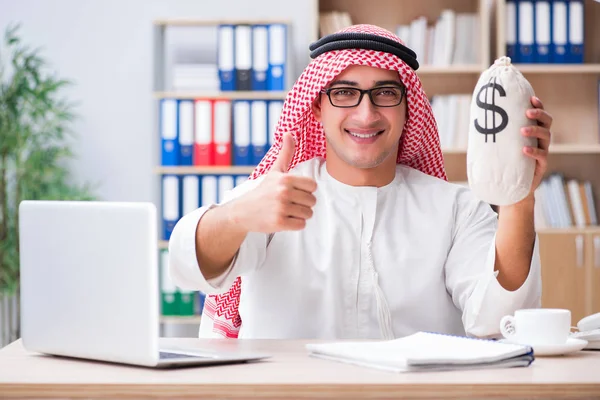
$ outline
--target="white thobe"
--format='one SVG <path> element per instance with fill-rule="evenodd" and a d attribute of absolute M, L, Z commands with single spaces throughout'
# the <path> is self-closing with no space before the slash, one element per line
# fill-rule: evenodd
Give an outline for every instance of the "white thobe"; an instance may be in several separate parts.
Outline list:
<path fill-rule="evenodd" d="M 385 315 L 393 337 L 401 337 L 419 331 L 486 337 L 498 336 L 500 318 L 521 308 L 540 307 L 541 275 L 537 235 L 528 276 L 522 286 L 514 291 L 507 291 L 498 283 L 494 269 L 497 215 L 487 204 L 476 199 L 468 188 L 433 177 L 403 165 L 397 165 L 395 180 L 382 187 L 353 187 L 340 182 L 329 176 L 324 159 L 316 158 L 297 165 L 290 173 L 314 178 L 317 183 L 315 212 L 302 231 L 280 231 L 272 235 L 253 232 L 248 234 L 228 270 L 218 278 L 206 280 L 200 272 L 195 251 L 195 231 L 202 216 L 212 205 L 206 205 L 184 216 L 175 227 L 169 243 L 170 275 L 178 287 L 214 294 L 227 291 L 237 276 L 243 277 L 239 309 L 242 322 L 239 338 L 375 339 L 384 337 Z M 232 190 L 227 201 L 251 190 L 260 180 L 246 182 Z M 378 308 L 377 289 L 383 298 Z"/>

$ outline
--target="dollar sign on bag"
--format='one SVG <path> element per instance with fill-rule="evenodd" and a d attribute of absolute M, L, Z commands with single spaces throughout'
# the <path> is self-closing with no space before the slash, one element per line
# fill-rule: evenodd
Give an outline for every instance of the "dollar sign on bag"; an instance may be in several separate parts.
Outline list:
<path fill-rule="evenodd" d="M 483 128 L 475 118 L 474 125 L 478 132 L 485 135 L 485 142 L 487 143 L 489 134 L 493 135 L 493 142 L 496 142 L 496 134 L 502 131 L 508 124 L 508 115 L 505 110 L 495 104 L 496 89 L 501 97 L 505 97 L 506 93 L 504 89 L 501 85 L 496 83 L 496 78 L 492 78 L 486 85 L 482 86 L 476 97 L 476 105 L 483 109 L 485 114 L 484 122 L 484 126 Z M 491 104 L 487 102 L 487 97 L 488 89 L 492 90 Z M 500 123 L 496 125 L 497 120 L 496 113 L 499 113 Z M 492 112 L 492 118 L 488 118 L 488 110 Z M 481 101 L 480 97 L 483 92 L 485 101 Z"/>

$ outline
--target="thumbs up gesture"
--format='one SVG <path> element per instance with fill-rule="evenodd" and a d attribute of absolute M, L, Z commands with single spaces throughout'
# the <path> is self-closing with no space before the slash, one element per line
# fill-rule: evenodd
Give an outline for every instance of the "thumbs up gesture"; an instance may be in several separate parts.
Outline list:
<path fill-rule="evenodd" d="M 295 151 L 295 142 L 291 134 L 287 133 L 283 135 L 283 144 L 280 153 L 261 183 L 257 187 L 238 199 L 236 210 L 237 220 L 246 231 L 270 233 L 288 230 L 302 230 L 313 213 L 312 208 L 316 202 L 316 198 L 313 194 L 317 188 L 315 180 L 309 177 L 295 176 L 287 173 Z"/>

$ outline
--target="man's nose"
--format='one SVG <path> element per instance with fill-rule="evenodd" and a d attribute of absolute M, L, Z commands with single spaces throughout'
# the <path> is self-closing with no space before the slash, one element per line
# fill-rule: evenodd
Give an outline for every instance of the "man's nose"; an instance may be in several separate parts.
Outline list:
<path fill-rule="evenodd" d="M 369 123 L 379 119 L 379 115 L 377 107 L 371 102 L 369 95 L 365 93 L 359 104 L 355 108 L 355 118 L 363 123 Z"/>

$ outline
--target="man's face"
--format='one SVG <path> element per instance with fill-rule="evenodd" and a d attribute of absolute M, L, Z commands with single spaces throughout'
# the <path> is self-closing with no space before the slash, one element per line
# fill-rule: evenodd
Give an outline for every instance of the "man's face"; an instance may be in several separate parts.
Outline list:
<path fill-rule="evenodd" d="M 358 94 L 344 88 L 370 89 L 375 88 L 386 88 L 372 93 L 373 97 L 377 104 L 394 105 L 402 97 L 400 105 L 385 107 L 375 106 L 366 92 L 357 106 L 345 108 L 335 107 L 330 101 L 327 94 L 322 94 L 313 105 L 313 111 L 316 119 L 322 123 L 328 145 L 327 156 L 328 161 L 335 156 L 341 161 L 356 168 L 366 169 L 376 167 L 391 157 L 389 163 L 395 166 L 399 141 L 406 118 L 406 101 L 401 81 L 397 72 L 368 66 L 350 66 L 334 79 L 326 89 L 331 89 L 329 94 L 335 105 L 352 105 L 356 103 Z"/>

